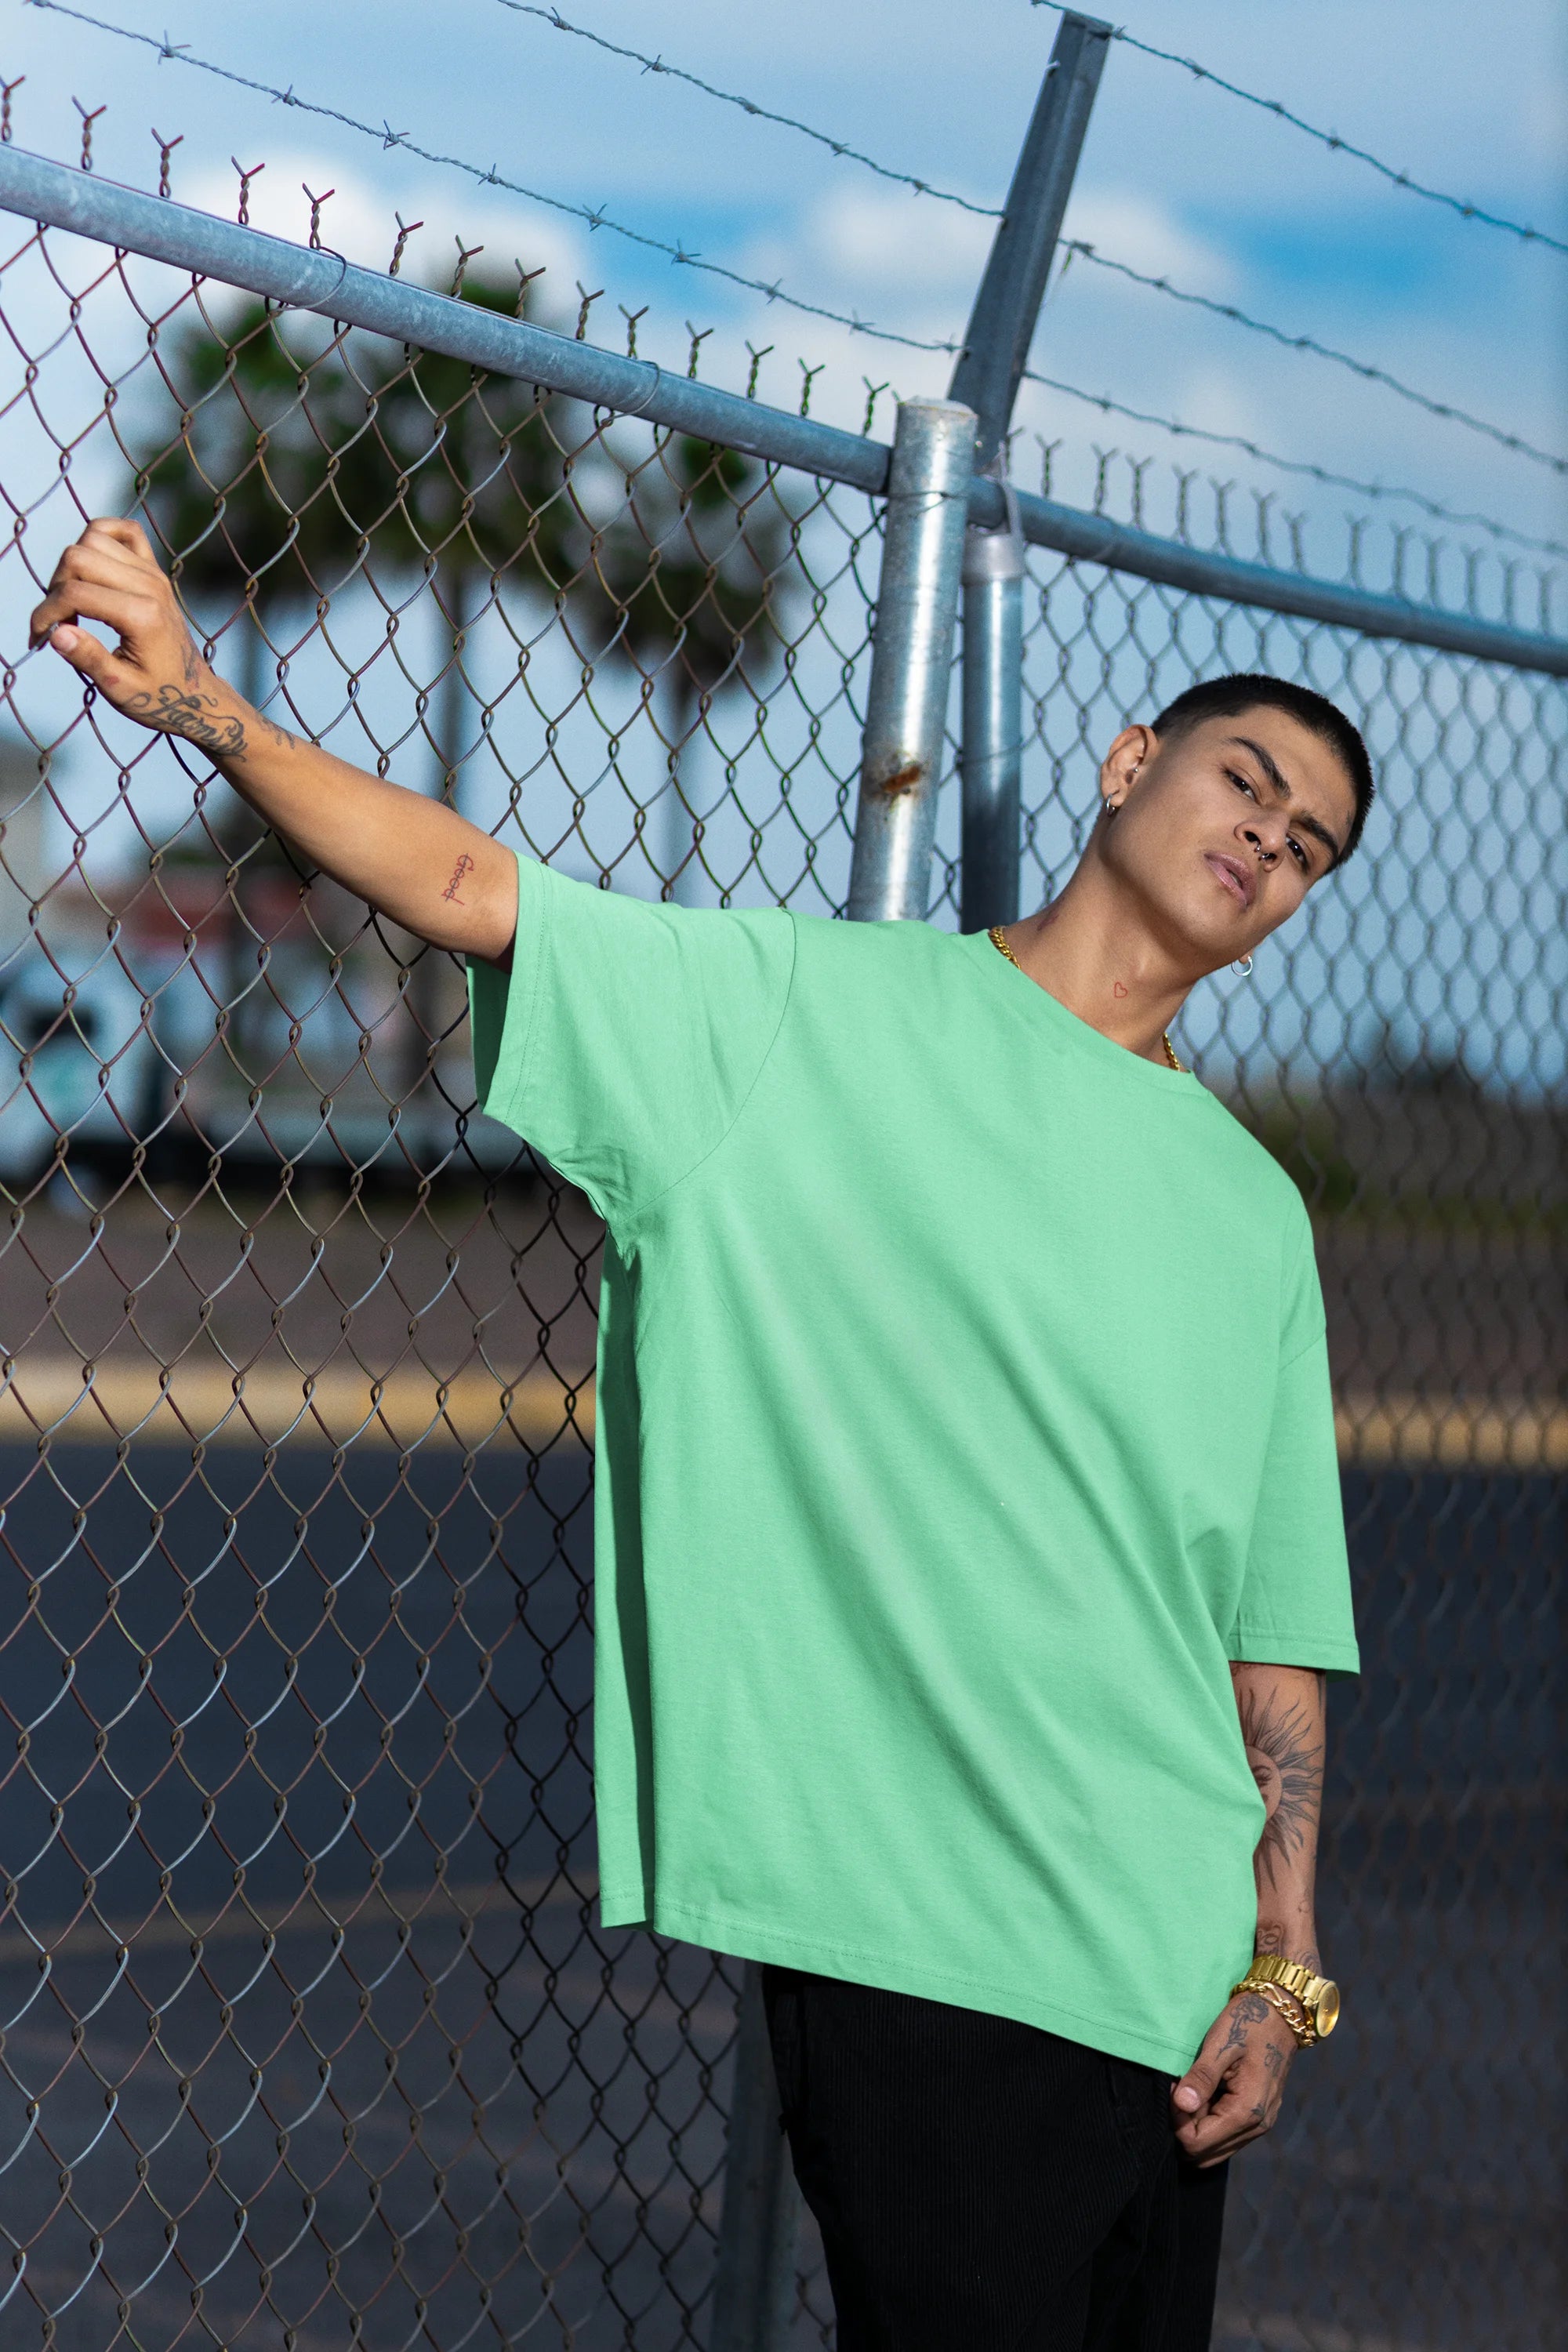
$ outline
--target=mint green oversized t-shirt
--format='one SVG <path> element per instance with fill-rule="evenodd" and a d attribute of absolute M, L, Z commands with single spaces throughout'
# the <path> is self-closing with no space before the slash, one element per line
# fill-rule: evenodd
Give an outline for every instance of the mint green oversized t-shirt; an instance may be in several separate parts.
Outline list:
<path fill-rule="evenodd" d="M 1172 2073 L 1183 2071 L 1254 1948 L 1252 1853 L 1264 1817 L 1241 1740 L 1226 1661 L 1246 1658 L 1352 1672 L 1356 1664 L 1320 1291 L 1309 1223 L 1293 1184 L 1197 1079 L 1141 1060 L 1079 1022 L 980 936 L 642 904 L 523 862 L 513 972 L 472 975 L 480 1099 L 587 1192 L 609 1227 L 599 1348 L 595 1768 L 603 1916 L 725 1950 L 1013 2017 Z"/>

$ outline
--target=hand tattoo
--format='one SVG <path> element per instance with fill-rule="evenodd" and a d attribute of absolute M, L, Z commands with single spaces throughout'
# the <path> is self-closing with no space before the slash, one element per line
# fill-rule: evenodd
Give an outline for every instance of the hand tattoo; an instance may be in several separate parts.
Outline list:
<path fill-rule="evenodd" d="M 467 904 L 459 896 L 459 887 L 468 874 L 473 870 L 474 861 L 467 853 L 459 855 L 447 885 L 441 894 L 443 900 L 459 905 Z"/>
<path fill-rule="evenodd" d="M 1256 1856 L 1258 1877 L 1273 1889 L 1308 1846 L 1309 1832 L 1314 1836 L 1321 1807 L 1324 1751 L 1306 1708 L 1284 1703 L 1275 1692 L 1259 1692 L 1245 1681 L 1237 1688 L 1241 1725 L 1247 1759 L 1268 1814 Z"/>
<path fill-rule="evenodd" d="M 121 706 L 125 714 L 148 726 L 189 740 L 216 758 L 237 761 L 247 758 L 254 749 L 253 733 L 236 714 L 219 718 L 210 715 L 220 708 L 218 697 L 198 691 L 195 683 L 203 674 L 192 653 L 184 659 L 189 691 L 182 692 L 170 684 L 132 696 Z M 261 713 L 255 714 L 261 736 L 279 749 L 295 741 L 289 732 Z"/>
<path fill-rule="evenodd" d="M 177 735 L 218 757 L 239 758 L 247 751 L 247 739 L 243 724 L 236 715 L 219 719 L 208 714 L 218 708 L 217 698 L 193 691 L 183 692 L 166 682 L 155 691 L 143 691 L 127 698 L 122 707 L 125 714 L 153 729 Z"/>

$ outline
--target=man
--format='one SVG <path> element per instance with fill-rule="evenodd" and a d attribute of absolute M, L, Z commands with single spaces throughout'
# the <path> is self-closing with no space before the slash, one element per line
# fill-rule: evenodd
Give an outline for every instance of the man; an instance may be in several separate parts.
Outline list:
<path fill-rule="evenodd" d="M 1254 953 L 1355 847 L 1373 788 L 1360 736 L 1321 698 L 1264 677 L 1218 680 L 1117 735 L 1101 767 L 1102 810 L 1078 872 L 1043 912 L 989 937 L 644 905 L 575 884 L 514 856 L 445 806 L 363 774 L 264 720 L 203 664 L 141 530 L 100 520 L 65 554 L 32 627 L 122 713 L 192 740 L 295 850 L 413 932 L 469 957 L 482 1099 L 586 1191 L 608 1225 L 600 1344 L 596 1756 L 603 1914 L 764 1962 L 770 2025 L 797 2175 L 823 2228 L 844 2352 L 1194 2352 L 1209 2341 L 1226 2158 L 1273 2122 L 1294 2054 L 1331 2025 L 1338 1994 L 1321 1975 L 1312 1908 L 1326 1672 L 1356 1668 L 1321 1306 L 1308 1221 L 1290 1181 L 1179 1061 L 1168 1030 L 1200 977 Z"/>

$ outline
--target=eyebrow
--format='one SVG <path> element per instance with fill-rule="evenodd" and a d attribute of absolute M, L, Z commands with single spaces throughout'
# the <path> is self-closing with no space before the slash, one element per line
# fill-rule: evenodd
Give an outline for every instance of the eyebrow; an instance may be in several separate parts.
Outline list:
<path fill-rule="evenodd" d="M 1265 747 L 1252 739 L 1238 736 L 1228 740 L 1252 754 L 1278 798 L 1290 803 L 1295 798 L 1291 785 L 1273 757 Z M 1327 848 L 1331 863 L 1338 863 L 1342 845 L 1330 829 L 1310 814 L 1300 813 L 1292 819 L 1299 830 L 1310 835 Z"/>

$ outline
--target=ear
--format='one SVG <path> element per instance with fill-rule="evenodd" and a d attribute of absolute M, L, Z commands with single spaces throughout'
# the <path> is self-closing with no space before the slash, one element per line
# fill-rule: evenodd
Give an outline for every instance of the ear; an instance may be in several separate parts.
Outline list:
<path fill-rule="evenodd" d="M 1115 739 L 1100 768 L 1100 797 L 1106 808 L 1120 807 L 1135 786 L 1142 770 L 1148 764 L 1157 748 L 1157 739 L 1148 726 L 1136 723 L 1122 730 Z"/>

